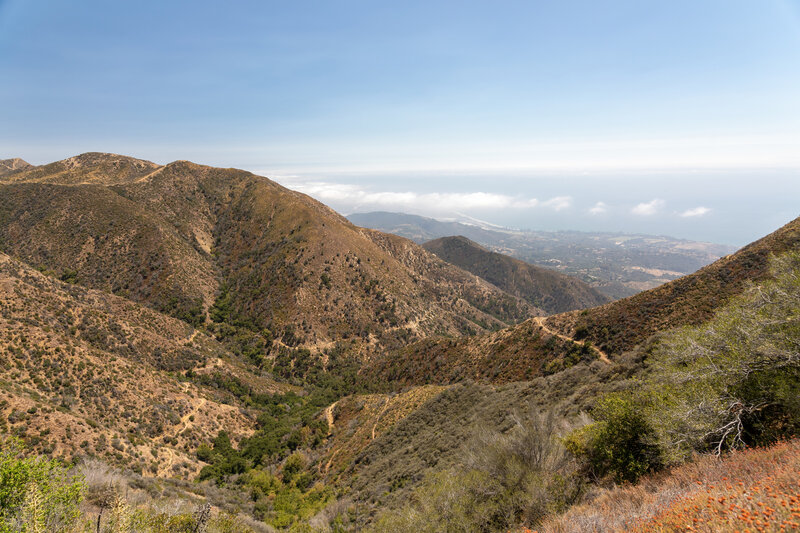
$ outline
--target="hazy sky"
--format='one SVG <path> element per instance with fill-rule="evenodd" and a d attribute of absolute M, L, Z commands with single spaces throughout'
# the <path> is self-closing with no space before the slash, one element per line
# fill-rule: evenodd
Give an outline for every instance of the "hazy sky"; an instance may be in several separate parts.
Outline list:
<path fill-rule="evenodd" d="M 177 159 L 251 169 L 308 193 L 342 211 L 393 210 L 445 217 L 459 213 L 514 227 L 649 232 L 742 245 L 800 215 L 800 0 L 684 0 L 471 2 L 285 1 L 224 2 L 0 0 L 0 157 L 21 157 L 37 165 L 91 150 L 123 153 L 162 163 Z"/>

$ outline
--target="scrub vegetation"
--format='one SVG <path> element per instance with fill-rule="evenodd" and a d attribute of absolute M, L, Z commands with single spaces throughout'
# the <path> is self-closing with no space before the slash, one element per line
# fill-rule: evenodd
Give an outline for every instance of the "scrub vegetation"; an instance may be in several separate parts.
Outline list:
<path fill-rule="evenodd" d="M 623 300 L 544 317 L 539 307 L 570 308 L 591 304 L 586 287 L 557 275 L 535 280 L 537 270 L 481 252 L 471 268 L 486 280 L 441 260 L 409 240 L 354 226 L 323 205 L 251 173 L 178 161 L 164 166 L 112 154 L 86 154 L 39 168 L 11 161 L 0 181 L 0 531 L 293 532 L 408 531 L 790 530 L 797 527 L 797 439 L 800 417 L 800 219 L 697 272 Z M 461 249 L 459 262 L 474 256 Z"/>

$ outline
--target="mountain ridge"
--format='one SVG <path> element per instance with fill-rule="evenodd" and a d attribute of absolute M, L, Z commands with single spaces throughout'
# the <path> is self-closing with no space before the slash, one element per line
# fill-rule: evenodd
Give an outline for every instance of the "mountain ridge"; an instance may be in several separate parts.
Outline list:
<path fill-rule="evenodd" d="M 309 349 L 317 356 L 339 344 L 349 352 L 363 355 L 435 333 L 453 335 L 495 329 L 541 313 L 525 302 L 441 260 L 408 240 L 355 226 L 328 207 L 300 193 L 283 188 L 271 180 L 240 170 L 215 168 L 179 160 L 163 166 L 114 154 L 89 153 L 0 178 L 0 250 L 96 289 L 107 290 L 145 304 L 197 326 L 210 320 L 210 311 L 225 306 L 225 312 L 213 315 L 247 328 L 273 346 L 268 356 L 277 357 L 282 345 L 293 353 L 281 355 L 292 359 L 298 349 Z"/>
<path fill-rule="evenodd" d="M 531 265 L 522 261 L 487 249 L 463 236 L 441 238 L 426 242 L 421 246 L 445 260 L 486 280 L 503 290 L 524 300 L 550 314 L 600 305 L 610 300 L 576 278 L 548 269 Z"/>

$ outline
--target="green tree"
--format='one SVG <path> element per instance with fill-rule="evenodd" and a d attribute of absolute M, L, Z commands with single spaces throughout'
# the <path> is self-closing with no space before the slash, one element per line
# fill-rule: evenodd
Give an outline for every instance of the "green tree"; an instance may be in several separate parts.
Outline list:
<path fill-rule="evenodd" d="M 797 433 L 800 428 L 800 253 L 794 252 L 772 260 L 772 279 L 751 287 L 720 310 L 712 320 L 698 327 L 684 328 L 665 337 L 653 354 L 650 365 L 652 372 L 648 382 L 653 402 L 648 416 L 656 430 L 662 447 L 672 460 L 683 460 L 694 450 L 710 450 L 718 454 L 727 449 L 753 444 L 764 444 L 781 437 Z"/>

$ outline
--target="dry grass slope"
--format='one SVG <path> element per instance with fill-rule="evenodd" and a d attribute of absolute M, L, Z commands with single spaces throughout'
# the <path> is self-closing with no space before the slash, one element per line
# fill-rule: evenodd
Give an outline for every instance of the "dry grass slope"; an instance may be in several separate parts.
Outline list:
<path fill-rule="evenodd" d="M 189 325 L 119 297 L 57 281 L 0 253 L 0 395 L 4 429 L 34 442 L 37 450 L 68 458 L 92 455 L 148 475 L 192 476 L 201 466 L 192 453 L 198 444 L 224 427 L 238 438 L 250 433 L 255 424 L 236 407 L 217 402 L 205 391 L 176 379 L 177 373 L 229 358 L 218 342 L 202 334 L 195 334 Z"/>
<path fill-rule="evenodd" d="M 640 481 L 637 485 L 620 487 L 602 491 L 590 502 L 575 507 L 563 515 L 548 521 L 538 530 L 542 533 L 592 533 L 600 531 L 661 532 L 708 532 L 761 531 L 770 532 L 797 531 L 800 526 L 800 441 L 794 440 L 763 449 L 752 449 L 722 458 L 707 456 L 673 470 Z"/>

